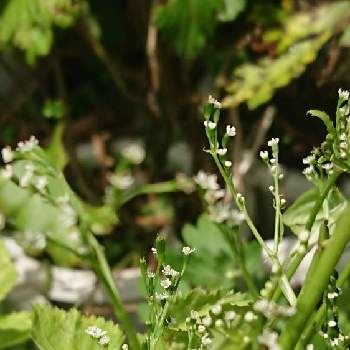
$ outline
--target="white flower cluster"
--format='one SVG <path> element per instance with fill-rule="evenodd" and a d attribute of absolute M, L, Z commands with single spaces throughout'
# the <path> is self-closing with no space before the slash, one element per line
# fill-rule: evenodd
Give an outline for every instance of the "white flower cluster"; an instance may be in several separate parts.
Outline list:
<path fill-rule="evenodd" d="M 28 139 L 30 140 L 22 141 L 18 142 L 16 150 L 20 152 L 28 152 L 33 150 L 33 148 L 39 144 L 39 141 L 33 135 Z"/>
<path fill-rule="evenodd" d="M 339 98 L 346 100 L 350 99 L 349 98 L 349 91 L 345 90 L 343 90 L 340 88 L 339 87 L 338 92 Z"/>
<path fill-rule="evenodd" d="M 191 248 L 191 247 L 186 246 L 182 248 L 182 253 L 187 256 L 188 255 L 193 254 L 191 253 L 195 252 L 196 249 L 195 248 Z"/>
<path fill-rule="evenodd" d="M 208 190 L 212 190 L 214 191 L 219 189 L 219 185 L 217 182 L 217 176 L 214 174 L 208 174 L 206 173 L 202 170 L 200 170 L 197 175 L 193 178 L 196 183 L 203 189 Z"/>
<path fill-rule="evenodd" d="M 211 95 L 209 95 L 208 99 L 208 103 L 213 105 L 215 108 L 219 109 L 223 108 L 222 107 L 221 103 L 217 100 Z"/>
<path fill-rule="evenodd" d="M 259 312 L 269 319 L 278 316 L 290 317 L 294 315 L 296 311 L 294 307 L 291 307 L 283 305 L 279 305 L 273 302 L 266 299 L 259 299 L 259 300 L 255 302 L 254 306 L 253 306 L 255 311 Z"/>
<path fill-rule="evenodd" d="M 272 350 L 281 350 L 281 349 L 278 343 L 278 334 L 275 332 L 270 331 L 266 329 L 265 329 L 262 335 L 261 334 L 258 338 L 259 343 L 265 346 L 266 346 L 267 349 Z"/>
<path fill-rule="evenodd" d="M 60 210 L 60 218 L 63 225 L 68 228 L 74 226 L 77 221 L 77 214 L 74 209 L 71 205 L 70 203 L 70 199 L 68 194 L 65 194 L 65 195 L 58 197 L 57 202 L 58 205 Z"/>
<path fill-rule="evenodd" d="M 93 338 L 98 340 L 98 344 L 102 345 L 103 346 L 108 345 L 110 341 L 110 337 L 107 334 L 107 332 L 96 326 L 88 326 L 90 327 L 86 328 L 85 333 L 87 334 Z"/>

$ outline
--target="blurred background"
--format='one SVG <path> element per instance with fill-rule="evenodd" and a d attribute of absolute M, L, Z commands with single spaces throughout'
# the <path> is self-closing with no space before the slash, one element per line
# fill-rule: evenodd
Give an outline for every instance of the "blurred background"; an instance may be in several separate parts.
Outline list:
<path fill-rule="evenodd" d="M 250 209 L 265 237 L 269 239 L 273 230 L 273 211 L 268 187 L 272 180 L 257 156 L 270 137 L 280 137 L 280 158 L 286 174 L 282 191 L 289 204 L 310 185 L 301 174 L 303 157 L 324 138 L 325 131 L 321 122 L 305 116 L 308 109 L 322 109 L 333 115 L 338 95 L 338 88 L 350 88 L 350 1 L 178 0 L 103 0 L 1 0 L 0 6 L 0 147 L 36 136 L 55 164 L 63 170 L 70 184 L 91 211 L 92 227 L 105 247 L 109 261 L 118 273 L 128 273 L 125 269 L 137 266 L 140 256 L 147 255 L 158 232 L 166 233 L 170 247 L 183 240 L 196 246 L 194 232 L 199 229 L 202 239 L 214 229 L 199 216 L 205 208 L 192 178 L 201 168 L 210 173 L 216 171 L 211 159 L 203 150 L 206 144 L 203 126 L 202 107 L 211 93 L 223 103 L 221 126 L 232 124 L 237 128 L 237 134 L 230 149 L 235 180 L 238 187 L 249 199 Z M 71 268 L 83 267 L 80 262 L 58 249 L 44 249 L 40 229 L 40 219 L 46 215 L 45 208 L 22 203 L 23 212 L 28 207 L 27 216 L 13 215 L 7 228 L 8 236 L 18 241 L 7 241 L 15 257 L 21 248 L 29 255 L 54 264 Z M 207 269 L 195 282 L 204 285 L 218 282 L 215 269 Z M 7 211 L 4 203 L 15 199 L 16 194 L 0 189 L 0 211 Z M 51 298 L 63 302 L 76 302 L 79 297 L 56 295 L 52 291 Z M 76 277 L 64 276 L 57 266 L 67 289 Z M 222 253 L 210 264 L 222 267 Z M 23 267 L 26 272 L 30 263 L 24 260 Z M 253 252 L 258 249 L 255 245 L 248 248 Z M 349 186 L 344 182 L 345 194 Z M 217 254 L 214 247 L 209 254 Z"/>

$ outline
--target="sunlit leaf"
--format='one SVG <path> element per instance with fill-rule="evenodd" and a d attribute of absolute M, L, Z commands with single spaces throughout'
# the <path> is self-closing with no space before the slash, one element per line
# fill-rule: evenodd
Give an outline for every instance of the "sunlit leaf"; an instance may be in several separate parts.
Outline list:
<path fill-rule="evenodd" d="M 5 297 L 10 290 L 11 290 L 15 283 L 17 278 L 17 274 L 14 266 L 13 265 L 7 252 L 3 241 L 0 238 L 0 302 Z"/>

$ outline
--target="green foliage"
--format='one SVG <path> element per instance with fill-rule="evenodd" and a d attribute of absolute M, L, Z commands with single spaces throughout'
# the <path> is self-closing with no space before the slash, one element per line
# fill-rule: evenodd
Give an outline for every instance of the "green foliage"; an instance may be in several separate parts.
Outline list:
<path fill-rule="evenodd" d="M 320 118 L 324 123 L 327 128 L 329 134 L 335 135 L 336 133 L 336 131 L 330 118 L 328 114 L 322 111 L 316 110 L 309 110 L 307 113 L 307 114 Z"/>
<path fill-rule="evenodd" d="M 350 4 L 345 1 L 342 1 L 331 4 L 322 6 L 315 12 L 303 13 L 290 17 L 285 23 L 283 28 L 267 32 L 265 35 L 265 40 L 270 43 L 275 43 L 276 47 L 277 56 L 273 58 L 264 57 L 255 64 L 251 63 L 247 63 L 240 66 L 234 71 L 234 79 L 225 87 L 228 93 L 223 102 L 224 107 L 234 107 L 244 102 L 248 105 L 249 109 L 254 109 L 271 99 L 276 89 L 288 85 L 291 80 L 300 76 L 308 64 L 314 61 L 319 51 L 322 47 L 337 30 L 337 26 L 344 18 L 346 21 L 346 13 L 350 8 Z"/>
<path fill-rule="evenodd" d="M 175 324 L 171 324 L 172 328 L 180 330 L 186 330 L 186 319 L 191 314 L 191 310 L 196 310 L 199 317 L 208 316 L 213 306 L 218 304 L 226 308 L 239 312 L 238 308 L 242 308 L 242 312 L 246 310 L 246 309 L 252 302 L 245 294 L 229 292 L 221 290 L 211 290 L 209 291 L 197 288 L 192 290 L 186 296 L 179 295 L 171 301 L 169 308 L 169 316 L 175 320 Z"/>
<path fill-rule="evenodd" d="M 110 350 L 119 350 L 123 343 L 124 337 L 119 327 L 110 321 L 107 321 L 100 317 L 86 317 L 81 315 L 77 310 L 73 309 L 67 312 L 47 305 L 36 305 L 33 309 L 33 317 L 32 338 L 40 350 L 74 350 L 78 349 L 91 350 L 99 350 L 103 349 Z M 110 340 L 108 345 L 102 346 L 98 343 L 98 339 L 92 337 L 86 333 L 87 328 L 91 326 L 95 326 L 105 331 Z"/>
<path fill-rule="evenodd" d="M 297 235 L 304 229 L 311 211 L 316 202 L 319 198 L 320 194 L 317 188 L 315 188 L 305 192 L 287 209 L 283 215 L 283 220 L 285 224 L 291 228 L 293 232 Z M 332 191 L 317 215 L 312 232 L 318 234 L 321 224 L 325 219 L 329 219 L 329 226 L 332 230 L 341 215 L 347 204 L 347 201 L 338 189 L 331 190 Z"/>
<path fill-rule="evenodd" d="M 0 349 L 4 349 L 26 342 L 30 338 L 31 322 L 31 312 L 19 312 L 0 316 Z"/>
<path fill-rule="evenodd" d="M 159 7 L 156 12 L 155 22 L 159 30 L 174 41 L 177 52 L 182 56 L 188 59 L 194 58 L 205 45 L 209 37 L 213 34 L 216 20 L 215 15 L 222 5 L 221 1 L 203 0 L 170 0 L 167 4 Z M 223 18 L 228 18 L 233 15 L 236 10 L 230 8 L 233 5 L 228 2 L 226 6 L 226 12 L 222 13 Z"/>
<path fill-rule="evenodd" d="M 59 170 L 63 171 L 68 162 L 68 156 L 65 149 L 63 142 L 63 136 L 65 128 L 65 124 L 63 122 L 59 122 L 55 127 L 50 143 L 46 149 L 46 153 L 52 164 Z"/>
<path fill-rule="evenodd" d="M 5 297 L 7 293 L 11 290 L 15 283 L 17 278 L 17 274 L 15 269 L 6 250 L 3 242 L 1 238 L 0 240 L 0 302 Z"/>
<path fill-rule="evenodd" d="M 272 98 L 274 93 L 275 89 L 285 86 L 293 79 L 300 76 L 304 71 L 307 65 L 315 60 L 319 50 L 330 37 L 328 33 L 325 33 L 318 37 L 295 44 L 291 50 L 274 59 L 268 58 L 263 58 L 256 64 L 252 64 L 248 63 L 238 67 L 234 72 L 234 80 L 226 86 L 228 94 L 223 101 L 224 107 L 234 107 L 246 101 L 249 109 L 255 109 Z"/>
<path fill-rule="evenodd" d="M 57 26 L 65 28 L 73 24 L 80 6 L 79 3 L 69 0 L 48 0 L 44 1 L 38 0 L 7 0 L 0 18 L 0 48 L 12 45 L 25 51 L 27 61 L 32 64 L 38 56 L 43 56 L 48 54 L 53 42 L 53 27 Z"/>
<path fill-rule="evenodd" d="M 44 117 L 50 119 L 60 119 L 64 116 L 66 112 L 66 108 L 62 100 L 54 100 L 50 99 L 45 101 L 42 112 Z"/>

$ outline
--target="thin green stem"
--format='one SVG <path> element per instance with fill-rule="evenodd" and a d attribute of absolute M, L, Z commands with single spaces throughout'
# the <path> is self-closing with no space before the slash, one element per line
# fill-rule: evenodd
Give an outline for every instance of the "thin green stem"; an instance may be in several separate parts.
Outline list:
<path fill-rule="evenodd" d="M 257 298 L 259 295 L 258 291 L 255 285 L 252 277 L 246 266 L 244 254 L 243 247 L 237 238 L 234 232 L 224 225 L 218 225 L 218 226 L 226 238 L 230 246 L 233 255 L 241 271 L 242 276 L 248 289 L 251 293 L 254 298 Z"/>
<path fill-rule="evenodd" d="M 213 149 L 211 153 L 216 165 L 228 188 L 231 195 L 234 199 L 238 207 L 241 208 L 244 214 L 246 222 L 252 233 L 260 245 L 265 250 L 269 257 L 275 258 L 272 250 L 268 247 L 255 226 L 248 213 L 245 205 L 242 206 L 238 200 L 237 196 L 237 192 L 233 184 L 232 180 L 226 172 L 222 166 L 219 159 Z"/>
<path fill-rule="evenodd" d="M 340 174 L 340 172 L 334 172 L 328 179 L 318 198 L 309 215 L 306 225 L 306 230 L 311 231 L 317 215 L 325 199 L 334 185 Z M 289 281 L 295 273 L 300 264 L 304 258 L 308 251 L 307 246 L 304 253 L 300 252 L 296 252 L 294 257 L 290 263 L 285 274 Z M 278 301 L 281 295 L 281 290 L 277 287 L 272 297 L 272 301 Z"/>
<path fill-rule="evenodd" d="M 312 313 L 317 306 L 328 283 L 330 275 L 332 274 L 341 255 L 350 239 L 350 232 L 349 228 L 350 224 L 350 204 L 348 204 L 336 226 L 335 230 L 331 238 L 329 239 L 316 267 L 312 276 L 309 276 L 309 279 L 305 281 L 302 289 L 298 297 L 296 307 L 297 311 L 295 315 L 289 319 L 284 330 L 282 331 L 280 339 L 280 344 L 283 350 L 293 350 L 295 347 Z"/>

